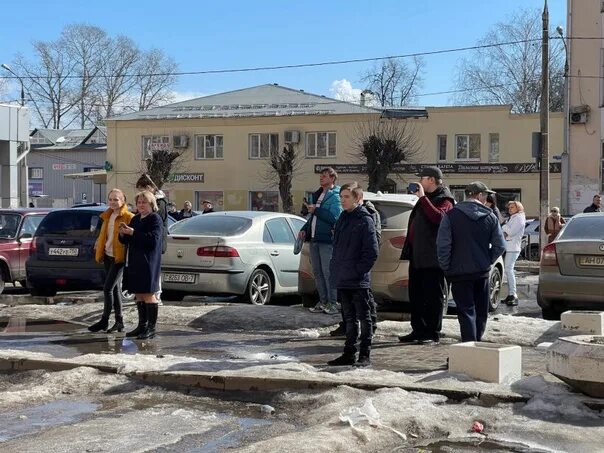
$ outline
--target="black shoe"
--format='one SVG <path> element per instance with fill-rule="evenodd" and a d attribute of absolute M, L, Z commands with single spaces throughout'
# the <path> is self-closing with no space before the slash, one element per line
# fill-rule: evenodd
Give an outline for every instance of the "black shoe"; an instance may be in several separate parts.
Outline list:
<path fill-rule="evenodd" d="M 399 335 L 398 338 L 399 342 L 404 343 L 413 343 L 417 342 L 420 338 L 419 337 L 415 332 L 411 332 L 410 334 L 404 335 Z"/>
<path fill-rule="evenodd" d="M 418 340 L 419 345 L 420 344 L 439 344 L 440 342 L 440 338 L 438 334 L 434 334 L 436 335 L 428 336 L 424 337 Z"/>
<path fill-rule="evenodd" d="M 517 306 L 519 301 L 517 296 L 511 296 L 511 298 L 506 299 L 505 304 L 508 306 Z"/>
<path fill-rule="evenodd" d="M 145 330 L 138 335 L 136 339 L 150 339 L 155 337 L 156 333 L 156 324 L 158 313 L 158 304 L 155 303 L 151 304 L 145 304 L 145 307 L 147 315 L 147 324 Z"/>
<path fill-rule="evenodd" d="M 123 319 L 119 318 L 116 318 L 116 320 L 113 326 L 108 329 L 107 328 L 107 333 L 112 333 L 115 331 L 122 333 L 120 332 L 122 332 L 124 328 Z"/>
<path fill-rule="evenodd" d="M 340 322 L 337 328 L 332 331 L 330 331 L 329 335 L 333 337 L 341 336 L 345 335 L 346 331 L 344 322 Z"/>
<path fill-rule="evenodd" d="M 147 324 L 147 314 L 145 308 L 145 303 L 142 301 L 138 301 L 136 302 L 138 314 L 138 324 L 135 329 L 131 331 L 126 333 L 126 337 L 136 337 L 145 331 Z"/>
<path fill-rule="evenodd" d="M 367 367 L 371 365 L 371 363 L 369 355 L 360 355 L 358 361 L 353 364 L 354 367 Z"/>
<path fill-rule="evenodd" d="M 98 332 L 102 330 L 106 330 L 108 327 L 108 318 L 104 317 L 100 317 L 102 318 L 96 323 L 88 327 L 89 332 Z"/>
<path fill-rule="evenodd" d="M 353 353 L 344 353 L 339 357 L 335 359 L 328 361 L 327 364 L 331 366 L 341 366 L 354 365 L 356 360 L 356 355 Z"/>

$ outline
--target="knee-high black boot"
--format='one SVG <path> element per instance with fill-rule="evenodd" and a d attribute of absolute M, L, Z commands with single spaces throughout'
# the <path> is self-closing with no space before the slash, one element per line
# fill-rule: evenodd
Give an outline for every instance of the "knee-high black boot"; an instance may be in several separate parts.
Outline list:
<path fill-rule="evenodd" d="M 138 301 L 136 302 L 138 314 L 138 324 L 136 328 L 125 335 L 128 337 L 135 337 L 139 335 L 146 330 L 147 324 L 147 314 L 145 308 L 146 304 L 142 301 Z"/>
<path fill-rule="evenodd" d="M 150 339 L 154 337 L 156 333 L 156 325 L 158 314 L 158 303 L 152 303 L 150 304 L 144 304 L 146 309 L 147 319 L 147 323 L 146 328 L 143 332 L 138 335 L 137 339 Z"/>
<path fill-rule="evenodd" d="M 113 305 L 115 317 L 115 323 L 111 328 L 107 329 L 107 333 L 111 333 L 115 331 L 122 332 L 124 328 L 122 312 L 122 306 L 121 301 L 119 293 L 117 297 L 114 301 Z"/>
<path fill-rule="evenodd" d="M 108 328 L 109 318 L 111 312 L 112 306 L 112 301 L 105 298 L 102 317 L 99 321 L 92 325 L 87 328 L 91 332 L 98 332 L 102 330 L 106 330 Z"/>

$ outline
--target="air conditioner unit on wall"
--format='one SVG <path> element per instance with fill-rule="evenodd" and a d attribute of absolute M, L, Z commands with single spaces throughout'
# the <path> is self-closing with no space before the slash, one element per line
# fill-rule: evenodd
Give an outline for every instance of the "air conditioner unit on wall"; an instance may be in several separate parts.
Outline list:
<path fill-rule="evenodd" d="M 587 105 L 578 105 L 580 106 L 570 107 L 570 113 L 569 120 L 571 124 L 583 124 L 587 123 L 589 119 L 590 107 Z"/>
<path fill-rule="evenodd" d="M 187 148 L 188 146 L 188 138 L 190 138 L 186 135 L 175 135 L 177 136 L 173 136 L 173 147 L 176 148 Z"/>
<path fill-rule="evenodd" d="M 290 143 L 294 144 L 299 143 L 300 139 L 300 132 L 295 130 L 288 130 L 290 131 L 285 131 L 284 135 L 284 139 L 285 143 Z"/>

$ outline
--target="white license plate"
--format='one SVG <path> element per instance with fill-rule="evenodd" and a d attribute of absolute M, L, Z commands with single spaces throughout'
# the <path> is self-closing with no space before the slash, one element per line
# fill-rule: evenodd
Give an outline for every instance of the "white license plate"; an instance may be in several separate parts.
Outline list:
<path fill-rule="evenodd" d="M 163 282 L 188 283 L 190 284 L 195 283 L 195 274 L 169 273 L 163 273 Z"/>
<path fill-rule="evenodd" d="M 604 256 L 583 256 L 579 257 L 579 265 L 584 266 L 595 266 L 599 267 L 604 266 Z"/>
<path fill-rule="evenodd" d="M 79 254 L 79 248 L 54 247 L 50 247 L 48 250 L 48 255 L 55 256 L 78 256 Z"/>

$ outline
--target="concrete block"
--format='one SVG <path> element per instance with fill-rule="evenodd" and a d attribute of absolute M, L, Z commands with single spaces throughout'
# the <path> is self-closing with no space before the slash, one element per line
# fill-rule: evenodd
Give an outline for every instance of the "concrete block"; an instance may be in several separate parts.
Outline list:
<path fill-rule="evenodd" d="M 575 335 L 581 334 L 592 335 L 604 335 L 604 312 L 598 311 L 576 311 L 570 310 L 561 314 L 561 328 L 566 331 L 571 332 Z"/>
<path fill-rule="evenodd" d="M 479 380 L 496 383 L 510 383 L 521 378 L 522 372 L 522 351 L 520 346 L 499 344 L 483 342 L 466 342 L 458 344 L 451 345 L 449 349 L 449 372 L 454 373 L 462 373 Z"/>

